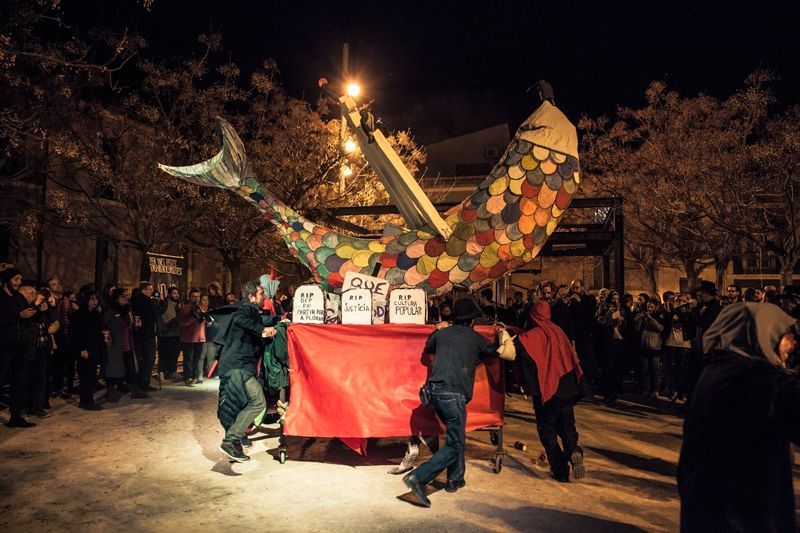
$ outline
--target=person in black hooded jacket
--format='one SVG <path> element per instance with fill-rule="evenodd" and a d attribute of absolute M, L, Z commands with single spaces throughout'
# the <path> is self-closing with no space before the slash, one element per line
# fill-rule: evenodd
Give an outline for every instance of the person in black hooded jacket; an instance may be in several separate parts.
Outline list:
<path fill-rule="evenodd" d="M 716 531 L 766 532 L 795 531 L 795 500 L 793 492 L 791 443 L 800 444 L 800 376 L 785 369 L 787 360 L 797 348 L 798 336 L 796 321 L 776 306 L 750 303 L 735 303 L 725 307 L 703 337 L 703 349 L 711 356 L 697 383 L 684 425 L 684 438 L 678 466 L 677 479 L 681 502 L 681 529 L 684 533 Z"/>

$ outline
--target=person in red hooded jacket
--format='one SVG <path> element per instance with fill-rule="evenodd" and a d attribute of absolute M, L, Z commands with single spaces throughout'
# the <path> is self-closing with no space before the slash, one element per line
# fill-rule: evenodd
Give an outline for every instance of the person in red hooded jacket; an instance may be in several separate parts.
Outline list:
<path fill-rule="evenodd" d="M 571 465 L 573 478 L 578 479 L 585 475 L 582 449 L 578 445 L 578 437 L 573 408 L 581 396 L 580 380 L 583 373 L 571 342 L 563 330 L 551 321 L 550 308 L 548 302 L 540 301 L 531 307 L 530 314 L 532 328 L 515 338 L 515 347 L 522 371 L 525 389 L 531 391 L 539 436 L 551 467 L 551 476 L 559 482 L 569 482 L 569 466 Z"/>

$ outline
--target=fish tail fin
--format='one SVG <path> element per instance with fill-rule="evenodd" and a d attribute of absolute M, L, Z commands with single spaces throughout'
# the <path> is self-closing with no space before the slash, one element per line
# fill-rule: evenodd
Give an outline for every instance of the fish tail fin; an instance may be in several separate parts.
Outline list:
<path fill-rule="evenodd" d="M 249 172 L 244 145 L 233 127 L 223 119 L 217 116 L 218 124 L 223 144 L 222 149 L 212 158 L 197 164 L 186 166 L 169 166 L 158 163 L 158 167 L 163 171 L 193 184 L 228 189 L 237 189 L 246 179 Z"/>

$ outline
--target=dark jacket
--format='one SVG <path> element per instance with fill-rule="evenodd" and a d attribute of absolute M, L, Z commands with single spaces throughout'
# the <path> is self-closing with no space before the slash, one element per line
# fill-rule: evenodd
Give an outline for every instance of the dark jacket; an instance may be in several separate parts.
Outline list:
<path fill-rule="evenodd" d="M 123 344 L 122 336 L 124 328 L 130 328 L 130 314 L 127 307 L 123 310 L 115 309 L 113 305 L 106 309 L 103 315 L 103 326 L 109 330 L 111 341 L 105 352 L 105 377 L 118 379 L 124 377 L 126 372 L 124 361 Z"/>
<path fill-rule="evenodd" d="M 427 339 L 423 352 L 435 355 L 427 382 L 441 385 L 446 391 L 464 394 L 467 402 L 471 400 L 474 388 L 474 381 L 476 366 L 484 357 L 495 355 L 496 343 L 493 344 L 469 326 L 457 324 L 434 331 Z"/>
<path fill-rule="evenodd" d="M 140 317 L 141 323 L 141 327 L 135 329 L 133 333 L 135 339 L 138 341 L 142 339 L 154 338 L 156 334 L 157 305 L 156 301 L 148 297 L 141 293 L 138 293 L 131 298 L 130 306 L 133 315 Z"/>
<path fill-rule="evenodd" d="M 235 303 L 225 305 L 213 309 L 207 314 L 212 318 L 212 322 L 206 326 L 206 342 L 212 342 L 220 346 L 224 346 L 228 334 L 232 323 L 232 319 L 235 312 L 242 304 L 242 302 L 233 302 Z"/>
<path fill-rule="evenodd" d="M 13 352 L 12 346 L 16 347 L 20 339 L 20 325 L 21 319 L 19 314 L 27 305 L 22 297 L 17 293 L 10 295 L 6 293 L 4 288 L 0 287 L 0 351 L 5 352 Z"/>
<path fill-rule="evenodd" d="M 99 311 L 89 311 L 86 309 L 80 309 L 71 316 L 70 321 L 72 344 L 75 350 L 79 353 L 84 350 L 88 351 L 92 357 L 98 358 L 102 355 L 104 346 L 103 335 L 102 331 L 103 327 L 103 321 Z"/>
<path fill-rule="evenodd" d="M 775 367 L 765 359 L 746 357 L 728 352 L 716 352 L 699 378 L 684 425 L 684 437 L 678 468 L 678 485 L 681 498 L 681 531 L 782 532 L 795 531 L 795 519 L 790 442 L 800 445 L 800 378 Z"/>
<path fill-rule="evenodd" d="M 684 339 L 693 341 L 698 346 L 704 334 L 714 322 L 722 309 L 718 300 L 714 299 L 707 303 L 701 303 L 690 312 L 686 314 L 685 329 Z"/>
<path fill-rule="evenodd" d="M 702 305 L 698 308 L 696 322 L 698 333 L 698 338 L 702 338 L 703 335 L 715 321 L 722 309 L 721 305 L 717 299 L 714 299 Z"/>
<path fill-rule="evenodd" d="M 587 293 L 580 295 L 580 301 L 570 300 L 568 306 L 572 319 L 574 330 L 574 340 L 578 343 L 589 343 L 593 339 L 597 324 L 596 317 L 597 302 L 595 298 Z"/>
<path fill-rule="evenodd" d="M 52 350 L 52 340 L 50 336 L 47 332 L 47 327 L 49 324 L 49 311 L 42 311 L 37 309 L 37 313 L 26 319 L 21 317 L 19 325 L 19 347 L 20 353 L 25 361 L 34 361 L 41 352 Z M 20 302 L 27 305 L 23 297 L 20 295 Z M 20 310 L 25 308 L 25 306 L 21 306 Z"/>
<path fill-rule="evenodd" d="M 159 302 L 157 306 L 157 313 L 158 317 L 157 324 L 157 330 L 159 337 L 180 337 L 179 319 L 180 313 L 183 308 L 179 302 L 174 302 L 168 298 Z"/>
<path fill-rule="evenodd" d="M 244 303 L 236 309 L 232 316 L 230 326 L 220 358 L 219 375 L 223 376 L 228 372 L 235 369 L 244 370 L 252 375 L 256 375 L 256 365 L 263 352 L 264 340 L 261 335 L 265 327 L 262 322 L 260 312 L 257 306 L 251 303 Z"/>
<path fill-rule="evenodd" d="M 562 329 L 570 340 L 571 341 L 576 341 L 576 330 L 574 320 L 569 308 L 568 305 L 559 298 L 557 298 L 550 302 L 551 306 L 551 321 Z M 529 329 L 533 326 L 532 322 L 526 324 L 524 329 Z"/>

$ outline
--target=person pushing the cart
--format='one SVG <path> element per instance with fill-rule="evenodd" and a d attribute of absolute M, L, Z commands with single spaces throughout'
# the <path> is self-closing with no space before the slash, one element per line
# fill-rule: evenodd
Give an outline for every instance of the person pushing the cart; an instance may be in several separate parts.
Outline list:
<path fill-rule="evenodd" d="M 264 350 L 264 339 L 274 337 L 277 331 L 272 327 L 280 318 L 276 316 L 262 317 L 261 310 L 264 298 L 264 288 L 257 282 L 248 282 L 243 286 L 242 295 L 245 302 L 233 312 L 219 364 L 220 388 L 218 407 L 218 417 L 225 431 L 225 436 L 219 448 L 230 460 L 238 462 L 248 461 L 250 457 L 244 453 L 242 443 L 246 430 L 266 408 L 266 401 L 261 384 L 256 377 L 258 361 Z"/>
<path fill-rule="evenodd" d="M 465 486 L 465 456 L 466 406 L 472 398 L 476 366 L 481 358 L 495 354 L 496 346 L 472 329 L 473 321 L 482 313 L 471 299 L 460 299 L 454 306 L 453 325 L 438 330 L 431 334 L 427 340 L 424 351 L 433 355 L 433 363 L 427 382 L 420 392 L 421 400 L 434 409 L 438 417 L 445 425 L 446 444 L 442 447 L 426 462 L 402 478 L 404 482 L 421 505 L 429 508 L 431 504 L 424 487 L 436 478 L 443 470 L 447 469 L 447 492 L 454 492 Z"/>

